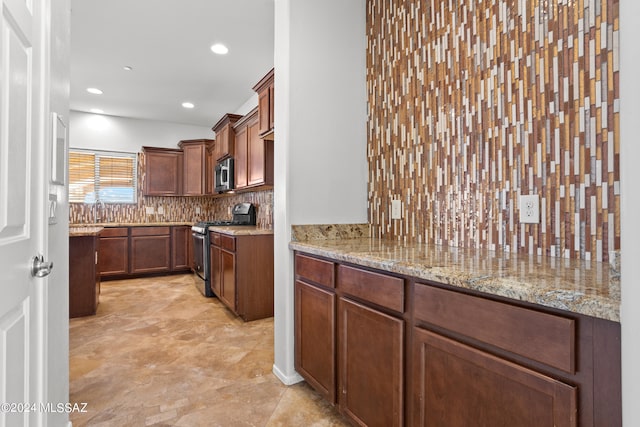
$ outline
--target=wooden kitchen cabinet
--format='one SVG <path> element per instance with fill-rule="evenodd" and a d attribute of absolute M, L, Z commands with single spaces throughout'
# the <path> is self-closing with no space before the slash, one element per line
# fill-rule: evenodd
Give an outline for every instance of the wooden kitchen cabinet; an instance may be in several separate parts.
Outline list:
<path fill-rule="evenodd" d="M 110 227 L 104 228 L 100 235 L 99 249 L 99 253 L 98 257 L 100 261 L 99 266 L 99 273 L 102 278 L 113 276 L 121 276 L 129 273 L 129 227 Z"/>
<path fill-rule="evenodd" d="M 214 141 L 209 139 L 199 139 L 195 140 L 183 140 L 178 143 L 183 152 L 183 164 L 182 195 L 189 196 L 200 196 L 208 194 L 213 194 L 211 187 L 207 185 L 208 181 L 214 173 L 214 168 L 207 163 L 207 158 L 208 148 L 214 144 Z"/>
<path fill-rule="evenodd" d="M 273 141 L 263 140 L 259 135 L 258 109 L 254 109 L 241 120 L 236 123 L 235 130 L 236 135 L 235 144 L 235 186 L 236 190 L 267 185 L 273 185 L 273 174 L 274 152 Z"/>
<path fill-rule="evenodd" d="M 475 426 L 494 426 L 499 425 L 529 427 L 549 426 L 566 427 L 577 425 L 577 387 L 440 335 L 426 330 L 416 328 L 414 332 L 414 344 L 413 365 L 416 369 L 414 376 L 414 425 L 467 426 L 472 419 Z"/>
<path fill-rule="evenodd" d="M 74 236 L 70 237 L 69 244 L 69 314 L 71 318 L 91 315 L 95 314 L 99 303 L 100 285 L 99 263 L 100 257 L 98 251 L 100 244 L 100 238 L 96 235 L 91 236 Z"/>
<path fill-rule="evenodd" d="M 211 284 L 214 294 L 233 312 L 246 321 L 254 320 L 273 316 L 273 235 L 242 235 L 232 236 L 211 231 L 210 235 L 211 247 Z"/>
<path fill-rule="evenodd" d="M 193 263 L 192 260 L 193 256 L 191 254 L 193 245 L 192 240 L 191 227 L 187 226 L 171 226 L 171 271 L 175 272 L 178 271 L 187 271 L 191 269 Z"/>
<path fill-rule="evenodd" d="M 299 254 L 295 255 L 295 366 L 297 371 L 321 394 L 331 403 L 338 403 L 340 411 L 358 425 L 381 426 L 402 426 L 404 418 L 404 349 L 405 321 L 402 315 L 404 308 L 404 279 L 341 265 L 336 266 L 330 261 Z"/>
<path fill-rule="evenodd" d="M 166 226 L 160 227 L 133 227 L 131 230 L 131 267 L 130 274 L 143 273 L 154 273 L 169 272 L 171 269 L 171 242 L 170 227 Z"/>
<path fill-rule="evenodd" d="M 211 144 L 206 147 L 205 162 L 207 171 L 205 185 L 205 194 L 210 195 L 216 194 L 215 187 L 215 168 L 216 164 L 215 155 L 215 141 Z"/>
<path fill-rule="evenodd" d="M 144 196 L 177 196 L 182 194 L 183 168 L 183 151 L 178 149 L 173 149 L 153 147 L 143 147 L 143 151 L 145 156 L 145 175 L 143 189 Z"/>
<path fill-rule="evenodd" d="M 233 127 L 236 122 L 242 118 L 242 116 L 228 113 L 223 116 L 212 128 L 216 136 L 215 141 L 214 156 L 215 162 L 225 159 L 225 158 L 234 156 L 235 131 L 234 131 Z"/>
<path fill-rule="evenodd" d="M 274 130 L 274 69 L 272 69 L 255 85 L 253 89 L 258 95 L 259 124 L 258 129 L 259 137 L 265 139 L 273 140 Z"/>

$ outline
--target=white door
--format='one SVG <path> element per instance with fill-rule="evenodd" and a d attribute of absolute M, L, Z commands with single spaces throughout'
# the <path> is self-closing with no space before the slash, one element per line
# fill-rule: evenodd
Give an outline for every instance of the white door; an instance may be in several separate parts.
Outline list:
<path fill-rule="evenodd" d="M 45 248 L 45 215 L 44 205 L 46 185 L 45 107 L 42 48 L 43 23 L 42 14 L 44 0 L 1 0 L 0 41 L 0 405 L 0 427 L 42 424 L 43 414 L 38 407 L 24 408 L 24 404 L 39 404 L 44 398 L 45 382 L 43 378 L 45 350 L 42 316 L 47 279 L 32 277 L 31 269 L 33 257 Z"/>

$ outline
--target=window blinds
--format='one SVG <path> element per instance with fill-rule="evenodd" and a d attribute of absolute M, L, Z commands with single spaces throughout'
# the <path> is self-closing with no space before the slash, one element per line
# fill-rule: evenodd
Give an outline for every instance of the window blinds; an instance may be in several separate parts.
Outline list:
<path fill-rule="evenodd" d="M 137 190 L 137 153 L 126 153 L 90 150 L 69 149 L 69 201 L 73 203 L 95 203 L 96 199 L 105 203 L 135 203 Z"/>

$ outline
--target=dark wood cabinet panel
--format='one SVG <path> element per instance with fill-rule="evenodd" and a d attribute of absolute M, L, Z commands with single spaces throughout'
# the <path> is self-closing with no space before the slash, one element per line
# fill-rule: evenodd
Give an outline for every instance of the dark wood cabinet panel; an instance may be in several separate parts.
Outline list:
<path fill-rule="evenodd" d="M 230 114 L 228 113 L 223 116 L 212 128 L 216 136 L 215 140 L 214 157 L 216 161 L 218 161 L 234 155 L 235 131 L 233 127 L 236 122 L 242 118 L 242 115 Z"/>
<path fill-rule="evenodd" d="M 297 279 L 295 283 L 295 369 L 327 400 L 332 403 L 336 403 L 336 293 L 327 291 Z"/>
<path fill-rule="evenodd" d="M 258 101 L 259 123 L 258 131 L 260 138 L 273 140 L 274 122 L 274 100 L 275 96 L 274 83 L 274 69 L 272 69 L 255 85 L 253 89 L 258 95 Z"/>
<path fill-rule="evenodd" d="M 338 302 L 339 358 L 339 392 L 338 399 L 340 411 L 361 425 L 386 427 L 403 425 L 404 409 L 404 320 L 390 316 L 366 306 L 341 297 Z"/>
<path fill-rule="evenodd" d="M 212 289 L 222 302 L 245 321 L 254 320 L 273 316 L 273 235 L 254 235 L 232 236 L 211 232 L 211 279 Z"/>
<path fill-rule="evenodd" d="M 98 258 L 99 260 L 99 270 L 101 277 L 118 276 L 129 274 L 129 244 L 128 229 L 124 228 L 126 235 L 119 237 L 100 237 L 99 252 Z"/>
<path fill-rule="evenodd" d="M 99 300 L 100 286 L 100 277 L 98 265 L 99 261 L 98 251 L 99 245 L 99 240 L 98 236 L 72 236 L 69 241 L 69 317 L 76 317 L 94 315 L 96 312 Z"/>
<path fill-rule="evenodd" d="M 308 256 L 297 254 L 295 257 L 295 272 L 296 276 L 303 278 L 308 281 L 332 288 L 335 287 L 335 264 L 332 262 Z"/>
<path fill-rule="evenodd" d="M 206 153 L 206 181 L 205 194 L 210 195 L 215 194 L 215 171 L 216 161 L 214 157 L 214 153 L 215 143 L 213 142 L 207 146 Z"/>
<path fill-rule="evenodd" d="M 213 194 L 212 187 L 208 185 L 208 181 L 214 173 L 214 167 L 208 167 L 207 155 L 211 152 L 207 149 L 214 144 L 214 140 L 204 139 L 198 139 L 194 140 L 183 140 L 178 143 L 183 152 L 183 177 L 182 194 L 186 196 L 199 196 L 207 194 Z"/>
<path fill-rule="evenodd" d="M 473 419 L 473 425 L 482 426 L 561 427 L 577 426 L 577 388 L 526 368 L 428 331 L 416 328 L 414 334 L 413 366 L 415 367 L 413 401 L 414 412 L 413 426 L 435 425 L 449 427 L 468 426 Z"/>
<path fill-rule="evenodd" d="M 273 142 L 260 138 L 259 132 L 258 111 L 259 110 L 255 109 L 237 122 L 235 127 L 236 137 L 235 168 L 235 188 L 239 190 L 246 188 L 251 188 L 269 185 L 273 185 Z"/>
<path fill-rule="evenodd" d="M 236 129 L 234 170 L 235 176 L 234 184 L 236 189 L 241 189 L 247 187 L 248 183 L 248 149 L 247 126 L 241 126 Z"/>
<path fill-rule="evenodd" d="M 171 229 L 171 270 L 175 271 L 190 270 L 192 263 L 190 256 L 192 241 L 191 228 L 188 226 L 173 226 Z"/>
<path fill-rule="evenodd" d="M 170 235 L 161 235 L 159 236 L 131 236 L 131 267 L 130 271 L 132 274 L 141 273 L 147 273 L 170 272 Z"/>
<path fill-rule="evenodd" d="M 144 195 L 151 196 L 176 196 L 182 194 L 183 156 L 182 150 L 151 147 L 143 147 L 143 151 L 145 155 L 145 175 L 143 189 Z"/>
<path fill-rule="evenodd" d="M 358 268 L 340 265 L 337 271 L 337 287 L 344 293 L 363 300 L 370 303 L 393 310 L 399 313 L 404 312 L 404 280 L 399 278 Z"/>

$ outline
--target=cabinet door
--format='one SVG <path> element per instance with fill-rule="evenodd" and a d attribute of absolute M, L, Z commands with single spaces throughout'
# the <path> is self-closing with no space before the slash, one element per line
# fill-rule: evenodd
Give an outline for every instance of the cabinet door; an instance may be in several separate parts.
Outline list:
<path fill-rule="evenodd" d="M 248 184 L 247 176 L 248 177 L 247 165 L 248 159 L 248 137 L 247 127 L 243 126 L 236 130 L 235 143 L 235 156 L 234 160 L 235 178 L 235 188 L 240 189 L 246 187 Z"/>
<path fill-rule="evenodd" d="M 205 180 L 206 184 L 205 189 L 205 194 L 215 194 L 215 167 L 216 163 L 214 157 L 214 146 L 211 146 L 206 149 L 206 163 Z"/>
<path fill-rule="evenodd" d="M 182 153 L 175 150 L 173 151 L 160 152 L 152 151 L 145 151 L 145 175 L 144 194 L 154 196 L 173 196 L 181 194 L 182 174 Z"/>
<path fill-rule="evenodd" d="M 576 425 L 577 406 L 576 402 L 577 392 L 576 388 L 526 368 L 426 330 L 414 328 L 413 363 L 413 426 L 433 425 L 451 427 L 468 426 L 471 419 L 475 426 L 563 427 Z"/>
<path fill-rule="evenodd" d="M 183 178 L 183 195 L 203 195 L 205 192 L 205 170 L 204 166 L 205 158 L 205 144 L 200 144 L 198 145 L 185 145 L 183 148 L 183 163 L 184 167 Z"/>
<path fill-rule="evenodd" d="M 171 270 L 173 271 L 188 270 L 191 266 L 189 259 L 189 249 L 192 244 L 191 228 L 187 226 L 176 226 L 171 227 L 172 239 L 171 264 Z"/>
<path fill-rule="evenodd" d="M 159 236 L 131 236 L 131 274 L 140 273 L 163 272 L 170 272 L 170 235 L 163 235 Z"/>
<path fill-rule="evenodd" d="M 104 277 L 122 275 L 129 273 L 129 237 L 125 236 L 119 237 L 101 237 L 99 244 L 99 255 L 98 253 L 100 277 Z"/>
<path fill-rule="evenodd" d="M 259 136 L 258 122 L 254 122 L 247 127 L 248 159 L 248 185 L 259 185 L 265 183 L 266 174 L 265 161 L 265 142 Z"/>
<path fill-rule="evenodd" d="M 220 298 L 222 289 L 221 282 L 222 279 L 221 274 L 221 250 L 218 246 L 210 245 L 210 285 L 214 294 Z"/>
<path fill-rule="evenodd" d="M 275 95 L 274 88 L 274 84 L 272 83 L 269 87 L 269 128 L 272 129 L 274 128 L 274 101 Z"/>
<path fill-rule="evenodd" d="M 336 403 L 336 363 L 335 359 L 336 343 L 335 335 L 336 295 L 332 293 L 301 281 L 295 281 L 295 368 L 325 399 L 332 403 Z"/>
<path fill-rule="evenodd" d="M 221 287 L 219 297 L 222 302 L 235 313 L 237 314 L 236 305 L 236 294 L 235 271 L 235 254 L 225 250 L 220 250 L 220 263 Z"/>
<path fill-rule="evenodd" d="M 268 87 L 262 90 L 258 95 L 259 125 L 259 134 L 265 133 L 271 129 L 270 125 L 271 121 L 269 116 L 270 108 L 270 95 Z"/>
<path fill-rule="evenodd" d="M 339 370 L 338 399 L 341 412 L 361 425 L 387 427 L 403 425 L 403 361 L 404 321 L 341 297 L 338 302 L 339 354 Z"/>

